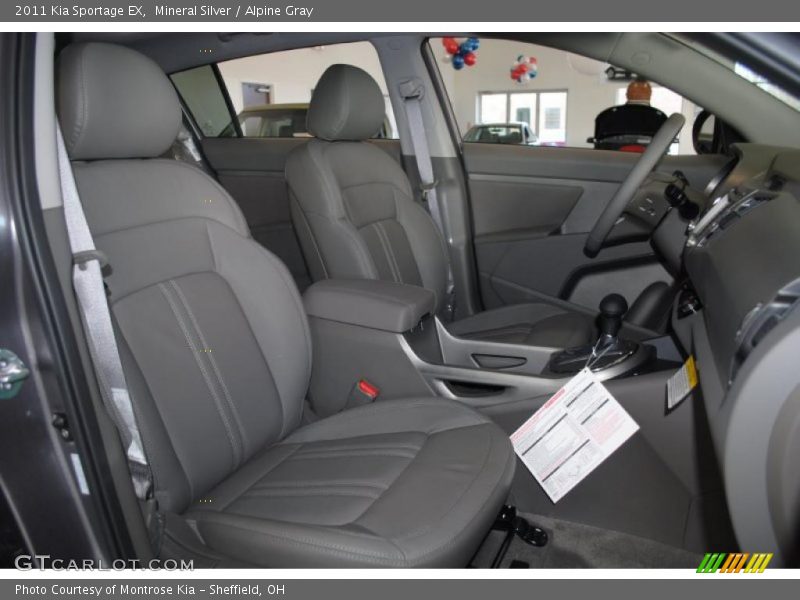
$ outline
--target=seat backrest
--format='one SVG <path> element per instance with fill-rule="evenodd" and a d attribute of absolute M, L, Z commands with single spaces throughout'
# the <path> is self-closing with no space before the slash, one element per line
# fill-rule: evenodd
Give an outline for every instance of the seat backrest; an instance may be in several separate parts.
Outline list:
<path fill-rule="evenodd" d="M 430 289 L 437 295 L 437 310 L 444 300 L 447 277 L 447 256 L 444 242 L 428 212 L 415 200 L 406 173 L 390 155 L 366 140 L 379 131 L 384 121 L 385 103 L 379 86 L 366 72 L 353 66 L 338 64 L 327 69 L 316 86 L 307 116 L 308 130 L 315 138 L 291 153 L 287 160 L 286 173 L 293 220 L 312 278 L 372 278 L 417 285 Z"/>
<path fill-rule="evenodd" d="M 599 140 L 613 136 L 630 135 L 653 137 L 667 119 L 666 114 L 654 107 L 648 105 L 634 104 L 626 104 L 608 108 L 598 114 L 595 120 L 595 138 Z"/>
<path fill-rule="evenodd" d="M 181 162 L 156 158 L 166 151 L 176 137 L 182 118 L 176 92 L 162 70 L 151 60 L 128 48 L 108 44 L 90 43 L 70 46 L 60 54 L 58 66 L 58 111 L 79 192 L 97 247 L 108 256 L 110 270 L 106 279 L 125 370 L 148 456 L 153 469 L 157 496 L 164 510 L 179 511 L 205 494 L 261 448 L 284 437 L 299 425 L 303 402 L 310 376 L 310 336 L 300 297 L 285 266 L 251 238 L 242 213 L 226 191 L 199 169 Z"/>

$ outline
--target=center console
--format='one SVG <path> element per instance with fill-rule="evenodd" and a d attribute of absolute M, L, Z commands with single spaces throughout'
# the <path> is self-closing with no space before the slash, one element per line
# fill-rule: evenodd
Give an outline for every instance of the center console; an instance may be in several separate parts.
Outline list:
<path fill-rule="evenodd" d="M 347 408 L 379 398 L 440 396 L 457 400 L 480 410 L 494 412 L 506 405 L 517 409 L 526 402 L 554 393 L 589 362 L 600 380 L 634 375 L 655 368 L 664 357 L 679 359 L 670 348 L 672 341 L 666 338 L 637 343 L 617 337 L 626 307 L 620 296 L 605 298 L 599 321 L 601 333 L 598 343 L 590 346 L 566 349 L 495 342 L 458 337 L 449 332 L 446 325 L 433 314 L 435 299 L 432 292 L 419 287 L 377 280 L 325 280 L 312 285 L 304 295 L 305 308 L 309 316 L 314 353 L 314 368 L 308 399 L 317 415 L 326 416 Z"/>

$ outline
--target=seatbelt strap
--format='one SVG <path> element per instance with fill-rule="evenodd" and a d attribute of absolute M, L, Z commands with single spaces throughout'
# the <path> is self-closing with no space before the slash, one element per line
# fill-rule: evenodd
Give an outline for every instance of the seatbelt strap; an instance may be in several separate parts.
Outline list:
<path fill-rule="evenodd" d="M 437 183 L 434 177 L 433 167 L 426 135 L 422 112 L 422 100 L 425 88 L 419 79 L 413 78 L 400 83 L 399 88 L 400 94 L 403 100 L 418 172 L 421 182 L 422 197 L 433 220 L 444 239 L 447 247 L 447 281 L 445 310 L 449 319 L 453 318 L 455 310 L 455 293 L 453 273 L 450 263 L 450 238 L 446 229 L 442 212 L 437 195 Z"/>
<path fill-rule="evenodd" d="M 106 259 L 96 248 L 79 196 L 60 126 L 57 125 L 57 149 L 60 180 L 66 225 L 73 261 L 72 281 L 85 334 L 104 404 L 119 432 L 125 448 L 135 492 L 139 500 L 150 501 L 153 495 L 153 478 L 144 450 L 139 429 L 128 390 L 115 337 L 101 269 Z"/>

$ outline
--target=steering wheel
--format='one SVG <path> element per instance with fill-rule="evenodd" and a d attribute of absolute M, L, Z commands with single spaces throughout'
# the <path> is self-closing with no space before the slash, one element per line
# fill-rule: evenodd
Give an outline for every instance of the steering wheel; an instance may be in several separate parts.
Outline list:
<path fill-rule="evenodd" d="M 640 187 L 666 153 L 686 121 L 681 113 L 674 113 L 662 125 L 623 183 L 619 187 L 614 196 L 596 222 L 587 238 L 584 249 L 585 254 L 592 257 L 596 256 L 619 218 Z"/>

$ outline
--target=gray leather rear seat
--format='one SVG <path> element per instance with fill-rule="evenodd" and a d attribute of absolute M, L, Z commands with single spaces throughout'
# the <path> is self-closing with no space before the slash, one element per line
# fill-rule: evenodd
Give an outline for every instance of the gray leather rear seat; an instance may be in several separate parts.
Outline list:
<path fill-rule="evenodd" d="M 462 566 L 469 561 L 507 495 L 514 468 L 514 454 L 506 435 L 486 418 L 457 403 L 429 398 L 379 402 L 301 427 L 303 404 L 311 370 L 311 349 L 308 325 L 298 293 L 284 264 L 254 241 L 238 208 L 226 191 L 201 171 L 177 161 L 157 159 L 174 141 L 182 117 L 172 84 L 155 63 L 128 48 L 92 42 L 68 47 L 60 56 L 58 70 L 59 114 L 81 197 L 98 246 L 109 258 L 108 288 L 126 372 L 154 476 L 160 508 L 185 520 L 214 554 L 247 563 L 271 567 Z"/>

